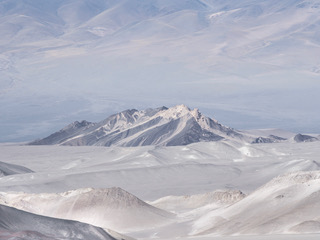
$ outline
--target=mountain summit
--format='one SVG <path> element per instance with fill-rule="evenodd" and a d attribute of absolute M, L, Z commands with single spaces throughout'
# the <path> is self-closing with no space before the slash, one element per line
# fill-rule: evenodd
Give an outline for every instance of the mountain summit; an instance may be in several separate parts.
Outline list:
<path fill-rule="evenodd" d="M 53 144 L 74 146 L 79 145 L 113 146 L 125 146 L 127 147 L 153 145 L 164 145 L 168 146 L 185 145 L 197 142 L 219 141 L 226 138 L 242 138 L 242 134 L 235 130 L 221 124 L 217 121 L 201 114 L 198 109 L 190 109 L 184 105 L 178 105 L 170 108 L 164 107 L 139 111 L 135 109 L 126 110 L 122 112 L 115 114 L 98 123 L 91 123 L 86 121 L 78 122 L 74 122 L 57 132 L 43 139 L 35 141 L 29 144 L 36 145 L 51 145 Z"/>

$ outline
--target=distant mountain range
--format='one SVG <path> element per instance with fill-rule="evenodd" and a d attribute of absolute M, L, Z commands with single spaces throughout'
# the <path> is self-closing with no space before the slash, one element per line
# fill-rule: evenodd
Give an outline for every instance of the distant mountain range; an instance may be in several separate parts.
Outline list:
<path fill-rule="evenodd" d="M 54 133 L 49 136 L 42 139 L 31 142 L 30 145 L 51 145 L 56 144 L 60 145 L 81 146 L 85 145 L 108 146 L 119 146 L 128 147 L 152 145 L 160 145 L 169 146 L 186 145 L 197 142 L 202 142 L 219 141 L 225 139 L 233 139 L 253 143 L 270 143 L 288 140 L 280 136 L 270 135 L 267 137 L 255 136 L 220 124 L 217 120 L 207 117 L 200 113 L 198 109 L 190 109 L 184 105 L 179 105 L 170 108 L 164 107 L 139 111 L 135 109 L 127 110 L 113 115 L 98 123 L 94 123 L 83 120 L 74 122 L 59 131 Z M 301 134 L 294 137 L 295 142 L 312 141 L 317 140 L 317 138 Z"/>
<path fill-rule="evenodd" d="M 0 4 L 0 83 L 1 127 L 0 142 L 20 142 L 41 137 L 54 131 L 55 127 L 89 115 L 96 119 L 102 119 L 101 114 L 117 112 L 122 106 L 143 106 L 146 101 L 154 107 L 184 101 L 188 104 L 195 105 L 202 109 L 230 114 L 237 118 L 233 127 L 247 128 L 255 124 L 255 128 L 272 126 L 311 132 L 318 131 L 319 113 L 315 110 L 319 101 L 319 87 L 316 83 L 320 75 L 320 63 L 317 59 L 320 53 L 320 4 L 318 0 L 162 0 L 1 0 Z M 309 116 L 308 121 L 304 121 L 304 116 Z"/>

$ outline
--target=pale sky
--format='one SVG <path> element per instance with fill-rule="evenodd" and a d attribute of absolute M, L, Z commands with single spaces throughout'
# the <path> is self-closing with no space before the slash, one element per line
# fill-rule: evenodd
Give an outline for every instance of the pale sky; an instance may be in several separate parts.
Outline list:
<path fill-rule="evenodd" d="M 199 108 L 206 116 L 215 118 L 221 123 L 237 129 L 268 128 L 281 128 L 295 132 L 320 133 L 319 93 L 320 89 L 320 8 L 316 8 L 316 0 L 304 5 L 298 5 L 304 1 L 263 1 L 253 0 L 239 1 L 235 4 L 234 0 L 218 1 L 193 1 L 191 5 L 186 1 L 164 1 L 146 0 L 118 1 L 118 5 L 113 1 L 101 0 L 96 5 L 87 0 L 63 1 L 56 0 L 48 4 L 25 1 L 23 6 L 16 1 L 10 6 L 0 2 L 0 115 L 0 141 L 27 141 L 46 136 L 77 120 L 100 121 L 114 113 L 131 108 L 140 109 L 184 104 L 192 108 Z M 43 10 L 35 11 L 31 4 Z"/>

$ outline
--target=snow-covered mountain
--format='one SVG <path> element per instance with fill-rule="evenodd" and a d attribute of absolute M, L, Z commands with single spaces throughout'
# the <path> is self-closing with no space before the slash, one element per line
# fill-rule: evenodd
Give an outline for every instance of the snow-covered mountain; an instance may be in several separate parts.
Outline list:
<path fill-rule="evenodd" d="M 67 126 L 61 130 L 43 139 L 35 141 L 29 144 L 36 145 L 48 145 L 53 144 L 78 146 L 79 145 L 115 146 L 127 146 L 164 145 L 170 146 L 185 145 L 197 142 L 202 142 L 217 141 L 228 138 L 235 138 L 239 140 L 244 138 L 244 135 L 237 131 L 221 124 L 217 121 L 201 114 L 198 109 L 191 110 L 183 104 L 169 108 L 163 107 L 155 109 L 150 109 L 139 111 L 134 109 L 121 112 L 111 116 L 104 120 L 98 123 L 92 123 L 85 121 L 79 122 L 77 121 Z"/>

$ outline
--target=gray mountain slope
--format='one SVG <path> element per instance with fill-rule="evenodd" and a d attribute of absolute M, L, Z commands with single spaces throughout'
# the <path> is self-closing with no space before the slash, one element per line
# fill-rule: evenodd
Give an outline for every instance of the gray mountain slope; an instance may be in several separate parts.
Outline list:
<path fill-rule="evenodd" d="M 30 173 L 33 172 L 33 171 L 25 167 L 13 164 L 6 163 L 4 162 L 0 162 L 0 177 L 11 175 L 18 174 L 26 173 Z"/>
<path fill-rule="evenodd" d="M 133 109 L 124 111 L 113 115 L 98 123 L 91 123 L 84 121 L 80 122 L 74 122 L 61 130 L 43 139 L 34 141 L 29 144 L 34 145 L 50 145 L 55 144 L 77 146 L 77 145 L 120 146 L 132 147 L 136 146 L 157 145 L 165 145 L 170 146 L 185 145 L 197 142 L 219 141 L 225 138 L 236 138 L 240 139 L 244 136 L 232 128 L 224 126 L 216 121 L 201 114 L 197 109 L 191 110 L 182 104 L 171 108 L 164 107 L 140 111 Z"/>
<path fill-rule="evenodd" d="M 307 135 L 300 134 L 296 134 L 298 135 L 295 135 L 293 139 L 294 139 L 294 141 L 299 143 L 300 142 L 309 142 L 318 141 L 319 139 L 315 137 Z"/>
<path fill-rule="evenodd" d="M 115 240 L 111 236 L 102 229 L 91 225 L 73 221 L 51 218 L 33 214 L 10 207 L 0 205 L 0 239 L 19 239 L 32 240 L 36 239 L 41 240 L 82 240 Z"/>
<path fill-rule="evenodd" d="M 84 120 L 80 122 L 76 121 L 70 124 L 64 128 L 57 132 L 50 135 L 50 136 L 43 139 L 39 141 L 35 141 L 34 143 L 38 143 L 34 145 L 45 145 L 58 144 L 62 142 L 63 141 L 78 135 L 85 131 L 96 124 L 88 122 Z"/>

